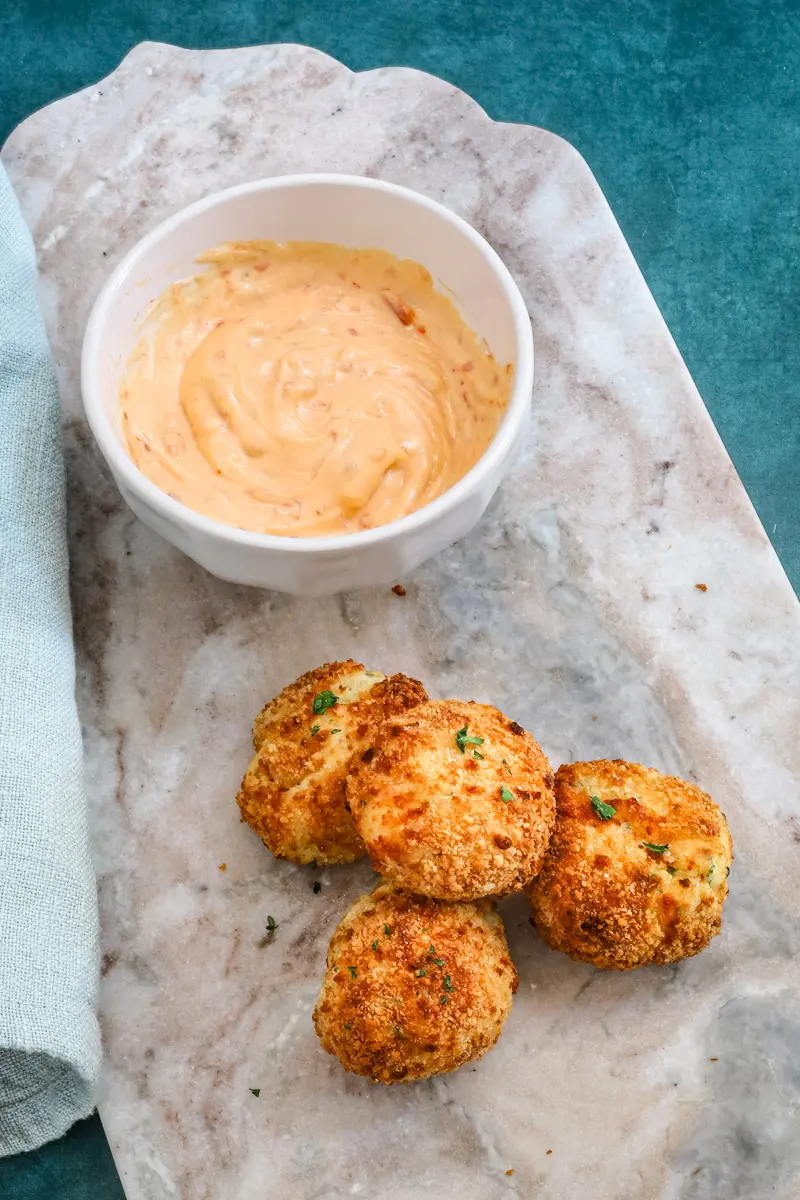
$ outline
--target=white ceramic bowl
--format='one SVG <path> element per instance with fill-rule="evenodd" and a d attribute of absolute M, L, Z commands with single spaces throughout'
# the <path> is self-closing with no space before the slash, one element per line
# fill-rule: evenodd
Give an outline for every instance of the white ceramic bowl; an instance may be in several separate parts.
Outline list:
<path fill-rule="evenodd" d="M 519 290 L 498 255 L 475 230 L 445 207 L 410 190 L 384 182 L 354 176 L 321 174 L 277 177 L 235 187 L 197 202 L 162 223 L 135 245 L 114 270 L 95 302 L 86 330 L 82 355 L 82 392 L 88 422 L 126 502 L 144 522 L 209 571 L 223 579 L 303 595 L 322 595 L 396 580 L 470 531 L 483 514 L 528 426 L 533 378 L 533 342 L 529 318 Z M 148 304 L 173 282 L 198 272 L 197 255 L 223 241 L 251 239 L 328 241 L 355 248 L 381 248 L 424 264 L 437 286 L 451 295 L 469 325 L 483 337 L 499 362 L 514 363 L 514 385 L 507 412 L 489 448 L 470 472 L 439 498 L 414 513 L 368 531 L 318 538 L 293 538 L 249 532 L 219 523 L 172 499 L 141 473 L 125 450 L 121 427 L 118 384 L 136 340 L 138 323 Z"/>

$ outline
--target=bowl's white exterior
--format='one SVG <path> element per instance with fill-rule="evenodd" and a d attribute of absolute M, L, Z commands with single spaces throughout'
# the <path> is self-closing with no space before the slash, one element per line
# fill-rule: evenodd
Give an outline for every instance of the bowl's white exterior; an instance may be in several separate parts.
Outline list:
<path fill-rule="evenodd" d="M 88 422 L 121 492 L 131 509 L 148 525 L 212 573 L 226 580 L 311 596 L 394 581 L 471 530 L 484 511 L 527 429 L 533 380 L 533 342 L 526 306 L 511 276 L 495 252 L 467 223 L 440 205 L 403 187 L 364 178 L 338 175 L 281 176 L 229 189 L 188 207 L 158 226 L 128 253 L 109 278 L 93 307 L 82 347 L 82 392 Z M 492 443 L 480 461 L 460 482 L 425 508 L 389 524 L 365 532 L 320 538 L 288 538 L 245 531 L 211 520 L 172 499 L 138 470 L 123 445 L 119 406 L 119 384 L 145 309 L 170 283 L 197 272 L 196 255 L 222 241 L 255 239 L 328 241 L 359 248 L 378 247 L 425 264 L 438 288 L 451 294 L 468 323 L 485 339 L 500 363 L 514 363 L 514 384 L 508 411 Z"/>

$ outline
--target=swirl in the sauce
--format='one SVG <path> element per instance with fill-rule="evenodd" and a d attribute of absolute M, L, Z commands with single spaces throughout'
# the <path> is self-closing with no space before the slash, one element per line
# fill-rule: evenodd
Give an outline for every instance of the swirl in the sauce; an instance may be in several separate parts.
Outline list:
<path fill-rule="evenodd" d="M 484 454 L 508 402 L 512 368 L 500 366 L 419 264 L 379 251 L 355 251 L 328 244 L 251 242 L 226 244 L 200 257 L 210 269 L 172 287 L 154 303 L 120 388 L 127 449 L 140 469 L 163 490 L 205 515 L 244 529 L 294 536 L 317 536 L 371 528 L 416 510 L 452 486 Z"/>

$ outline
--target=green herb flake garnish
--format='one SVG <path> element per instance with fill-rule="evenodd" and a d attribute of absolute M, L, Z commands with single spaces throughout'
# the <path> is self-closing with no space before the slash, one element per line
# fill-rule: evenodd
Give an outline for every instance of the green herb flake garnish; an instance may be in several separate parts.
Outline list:
<path fill-rule="evenodd" d="M 432 944 L 429 946 L 429 950 L 428 953 L 430 954 L 434 954 L 436 953 L 435 948 Z"/>
<path fill-rule="evenodd" d="M 443 967 L 444 965 L 444 960 L 440 958 L 436 958 L 433 960 L 435 965 L 438 967 Z"/>
<path fill-rule="evenodd" d="M 320 730 L 320 726 L 314 725 L 311 730 L 311 736 L 316 737 Z"/>
<path fill-rule="evenodd" d="M 351 1030 L 352 1028 L 352 1023 L 348 1022 L 344 1024 L 344 1028 L 347 1030 Z"/>
<path fill-rule="evenodd" d="M 445 1005 L 448 1001 L 448 997 L 447 995 L 443 995 L 440 1000 L 440 1005 Z"/>
<path fill-rule="evenodd" d="M 450 992 L 454 990 L 454 987 L 451 982 L 451 978 L 449 974 L 445 976 L 442 987 L 446 992 Z"/>
<path fill-rule="evenodd" d="M 252 1094 L 254 1097 L 258 1098 L 260 1094 L 260 1088 L 250 1088 L 249 1090 Z"/>
<path fill-rule="evenodd" d="M 482 745 L 484 742 L 484 737 L 468 735 L 467 731 L 468 727 L 466 725 L 456 733 L 455 738 L 457 747 L 464 755 L 467 744 L 474 745 Z"/>
<path fill-rule="evenodd" d="M 321 890 L 321 884 L 319 881 L 315 881 L 313 885 L 313 890 L 314 894 L 318 894 Z"/>
<path fill-rule="evenodd" d="M 605 803 L 595 796 L 591 796 L 591 807 L 601 820 L 605 821 L 610 819 L 616 815 L 616 808 L 609 804 Z"/>
<path fill-rule="evenodd" d="M 376 939 L 372 944 L 372 949 L 377 952 L 378 946 L 378 940 Z"/>
<path fill-rule="evenodd" d="M 347 970 L 349 971 L 353 979 L 357 978 L 357 971 L 355 966 L 348 966 Z"/>
<path fill-rule="evenodd" d="M 270 934 L 274 933 L 278 926 L 278 924 L 272 915 L 268 915 L 267 920 L 267 932 Z"/>
<path fill-rule="evenodd" d="M 479 750 L 474 750 L 473 753 L 473 757 L 476 759 L 483 760 L 485 756 L 478 751 Z"/>
<path fill-rule="evenodd" d="M 341 732 L 341 728 L 335 728 L 331 730 L 331 735 L 337 734 Z"/>
<path fill-rule="evenodd" d="M 339 700 L 331 691 L 325 690 L 317 695 L 314 699 L 312 708 L 314 715 L 319 715 L 338 704 Z"/>
<path fill-rule="evenodd" d="M 427 976 L 427 971 L 422 967 L 416 974 L 416 978 L 423 978 Z"/>
<path fill-rule="evenodd" d="M 385 935 L 390 936 L 392 935 L 392 931 L 390 927 L 386 924 L 385 923 L 383 928 Z"/>
<path fill-rule="evenodd" d="M 669 874 L 673 876 L 677 874 L 678 869 L 675 867 L 667 865 L 666 869 Z"/>
<path fill-rule="evenodd" d="M 645 841 L 641 843 L 644 848 L 655 854 L 661 855 L 669 848 L 669 844 L 654 844 Z"/>
<path fill-rule="evenodd" d="M 504 785 L 501 789 L 501 799 L 506 803 L 515 800 L 515 795 L 509 790 Z"/>

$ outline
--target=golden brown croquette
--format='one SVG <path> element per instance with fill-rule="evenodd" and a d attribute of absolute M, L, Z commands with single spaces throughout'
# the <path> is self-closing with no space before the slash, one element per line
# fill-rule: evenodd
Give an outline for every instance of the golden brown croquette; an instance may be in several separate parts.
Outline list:
<path fill-rule="evenodd" d="M 420 682 L 398 674 L 388 678 L 350 660 L 328 664 L 306 674 L 285 689 L 256 716 L 253 735 L 256 753 L 248 769 L 237 798 L 242 817 L 259 835 L 275 855 L 300 863 L 343 863 L 359 858 L 365 852 L 347 807 L 344 783 L 353 761 L 370 745 L 376 726 L 388 717 L 399 715 L 428 698 Z"/>
<path fill-rule="evenodd" d="M 348 796 L 356 826 L 377 872 L 398 885 L 426 896 L 455 900 L 506 894 L 527 887 L 541 866 L 555 814 L 552 774 L 545 756 L 531 735 L 496 709 L 472 702 L 444 701 L 425 704 L 402 716 L 387 720 L 376 733 L 348 782 Z"/>
<path fill-rule="evenodd" d="M 710 798 L 696 786 L 646 767 L 616 759 L 563 765 L 556 774 L 557 819 L 546 858 L 532 889 L 533 924 L 549 946 L 601 968 L 627 969 L 650 963 L 669 963 L 699 953 L 719 931 L 732 855 L 731 837 L 724 815 Z"/>
<path fill-rule="evenodd" d="M 517 987 L 517 975 L 510 959 L 501 919 L 489 901 L 446 903 L 415 896 L 382 882 L 370 896 L 362 895 L 344 916 L 332 938 L 327 957 L 327 968 L 314 1015 L 315 1026 L 325 1051 L 338 1057 L 345 1069 L 383 1083 L 408 1082 L 447 1072 L 483 1055 L 497 1041 Z"/>

